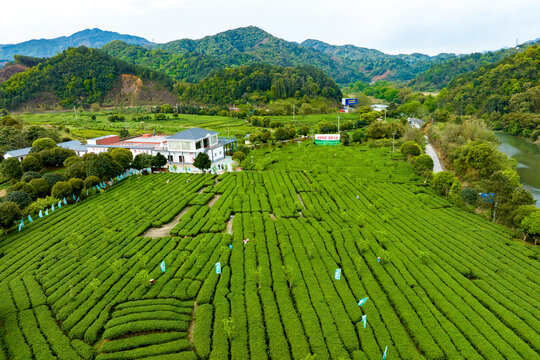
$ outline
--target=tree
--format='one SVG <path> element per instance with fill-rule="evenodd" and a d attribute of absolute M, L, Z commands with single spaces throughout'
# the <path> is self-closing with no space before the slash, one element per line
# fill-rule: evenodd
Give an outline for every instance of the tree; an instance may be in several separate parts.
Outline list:
<path fill-rule="evenodd" d="M 84 183 L 82 179 L 78 178 L 71 178 L 67 181 L 71 185 L 73 193 L 76 195 L 80 195 L 82 190 L 84 186 Z"/>
<path fill-rule="evenodd" d="M 95 176 L 102 180 L 106 179 L 111 178 L 120 174 L 123 172 L 121 165 L 112 158 L 110 154 L 106 153 L 100 153 L 99 155 L 92 159 L 88 161 L 86 172 L 86 176 Z"/>
<path fill-rule="evenodd" d="M 310 130 L 311 129 L 307 126 L 302 126 L 298 131 L 298 135 L 307 136 L 309 134 Z"/>
<path fill-rule="evenodd" d="M 129 168 L 129 166 L 133 160 L 133 155 L 131 151 L 127 149 L 121 148 L 114 148 L 110 153 L 111 157 L 122 166 L 122 168 L 124 171 Z"/>
<path fill-rule="evenodd" d="M 536 246 L 540 237 L 540 210 L 532 213 L 528 216 L 523 219 L 522 223 L 522 227 L 525 232 L 527 237 L 533 238 Z"/>
<path fill-rule="evenodd" d="M 134 159 L 131 165 L 134 169 L 140 170 L 151 167 L 152 165 L 153 156 L 148 154 L 143 153 L 141 154 L 137 154 Z"/>
<path fill-rule="evenodd" d="M 21 165 L 18 159 L 12 157 L 4 160 L 0 163 L 0 174 L 5 177 L 6 177 L 12 180 L 16 180 L 20 179 L 23 173 Z"/>
<path fill-rule="evenodd" d="M 366 133 L 365 129 L 361 128 L 354 131 L 352 137 L 352 142 L 355 142 L 360 143 L 364 141 L 366 137 Z"/>
<path fill-rule="evenodd" d="M 238 164 L 240 164 L 245 159 L 246 155 L 241 151 L 236 150 L 232 157 L 232 159 Z"/>
<path fill-rule="evenodd" d="M 167 158 L 165 158 L 165 156 L 158 152 L 153 158 L 151 163 L 152 167 L 157 168 L 161 168 L 167 164 Z"/>
<path fill-rule="evenodd" d="M 32 144 L 32 152 L 39 152 L 43 150 L 49 150 L 54 148 L 58 146 L 57 145 L 56 143 L 53 139 L 45 137 L 46 138 L 42 138 L 35 140 Z"/>
<path fill-rule="evenodd" d="M 401 147 L 401 153 L 409 159 L 412 157 L 418 156 L 420 155 L 422 150 L 421 149 L 419 145 L 414 141 L 406 141 Z"/>
<path fill-rule="evenodd" d="M 65 177 L 58 173 L 45 173 L 42 178 L 48 182 L 51 189 L 58 181 L 65 181 Z"/>
<path fill-rule="evenodd" d="M 75 163 L 82 162 L 82 159 L 77 156 L 71 156 L 65 160 L 63 164 L 66 168 L 70 166 Z"/>
<path fill-rule="evenodd" d="M 418 174 L 423 178 L 425 179 L 425 180 L 429 178 L 433 170 L 434 165 L 433 160 L 429 155 L 425 154 L 420 154 L 413 159 L 413 167 Z"/>
<path fill-rule="evenodd" d="M 21 161 L 21 167 L 24 172 L 32 171 L 36 172 L 41 170 L 43 167 L 43 162 L 39 154 L 31 153 L 28 156 Z"/>
<path fill-rule="evenodd" d="M 193 165 L 198 168 L 198 169 L 203 170 L 207 169 L 211 167 L 211 162 L 208 155 L 202 152 L 200 152 L 195 159 Z"/>
<path fill-rule="evenodd" d="M 50 190 L 51 188 L 49 184 L 45 179 L 39 178 L 38 179 L 34 179 L 30 180 L 29 184 L 33 186 L 36 190 L 38 198 L 45 197 L 49 195 L 50 194 Z"/>
<path fill-rule="evenodd" d="M 478 197 L 478 195 L 477 191 L 471 188 L 466 188 L 462 190 L 460 195 L 463 202 L 469 205 L 473 205 L 474 207 L 477 203 Z"/>
<path fill-rule="evenodd" d="M 29 182 L 33 179 L 37 179 L 42 177 L 43 176 L 39 173 L 34 171 L 28 171 L 23 174 L 21 180 L 24 182 Z"/>
<path fill-rule="evenodd" d="M 52 197 L 57 199 L 61 199 L 65 197 L 67 197 L 73 193 L 73 189 L 70 183 L 65 181 L 59 181 L 52 187 L 51 194 Z"/>
<path fill-rule="evenodd" d="M 35 200 L 38 196 L 37 191 L 34 186 L 28 183 L 24 182 L 18 182 L 11 186 L 6 190 L 6 194 L 9 194 L 15 191 L 23 191 L 27 193 L 31 198 Z"/>
<path fill-rule="evenodd" d="M 84 187 L 88 189 L 98 184 L 99 184 L 100 181 L 98 177 L 94 176 L 88 176 L 84 181 Z"/>
<path fill-rule="evenodd" d="M 276 140 L 280 141 L 285 140 L 288 138 L 288 133 L 286 129 L 281 127 L 275 131 L 274 135 L 276 139 Z"/>
<path fill-rule="evenodd" d="M 73 162 L 66 170 L 64 174 L 67 179 L 73 178 L 77 178 L 84 179 L 86 176 L 86 165 L 88 165 L 84 162 L 81 161 L 77 162 Z"/>
<path fill-rule="evenodd" d="M 5 196 L 5 201 L 8 202 L 14 202 L 20 208 L 18 209 L 23 209 L 25 208 L 32 203 L 32 199 L 31 198 L 25 191 L 20 190 L 18 191 L 14 191 L 10 193 Z"/>
<path fill-rule="evenodd" d="M 14 225 L 15 221 L 21 218 L 21 213 L 19 208 L 17 204 L 13 202 L 2 202 L 0 205 L 0 224 L 6 233 L 9 228 Z"/>
<path fill-rule="evenodd" d="M 457 179 L 452 172 L 447 171 L 443 171 L 434 175 L 432 185 L 439 194 L 448 197 L 452 185 Z"/>
<path fill-rule="evenodd" d="M 512 219 L 512 225 L 516 228 L 521 228 L 521 225 L 523 220 L 534 212 L 538 212 L 540 211 L 539 207 L 538 209 L 535 205 L 521 205 L 523 206 L 518 206 L 518 208 L 514 211 Z"/>

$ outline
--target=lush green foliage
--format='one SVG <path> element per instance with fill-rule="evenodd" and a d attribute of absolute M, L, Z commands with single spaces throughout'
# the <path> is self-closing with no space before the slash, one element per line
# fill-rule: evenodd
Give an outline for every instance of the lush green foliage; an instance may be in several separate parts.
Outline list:
<path fill-rule="evenodd" d="M 516 53 L 524 51 L 532 43 L 528 43 L 514 47 L 503 49 L 496 51 L 491 51 L 480 53 L 474 53 L 457 57 L 443 62 L 431 65 L 427 70 L 419 75 L 410 82 L 408 85 L 420 90 L 432 90 L 441 89 L 446 86 L 449 82 L 459 75 L 477 70 L 481 68 L 500 61 Z"/>
<path fill-rule="evenodd" d="M 482 115 L 496 129 L 502 129 L 515 135 L 532 136 L 533 132 L 540 126 L 540 46 L 536 45 L 528 48 L 524 51 L 508 57 L 498 63 L 483 67 L 475 71 L 460 76 L 451 81 L 446 88 L 441 91 L 438 100 L 441 106 L 460 114 L 473 114 Z M 538 137 L 538 131 L 534 137 Z"/>
<path fill-rule="evenodd" d="M 341 98 L 342 94 L 335 82 L 321 71 L 312 66 L 301 66 L 293 68 L 286 68 L 268 65 L 256 64 L 237 68 L 220 70 L 196 84 L 180 86 L 179 90 L 182 99 L 186 101 L 197 101 L 207 104 L 231 104 L 235 102 L 242 102 L 267 103 L 273 100 L 291 98 L 302 99 L 305 95 L 309 98 L 321 97 L 338 102 Z"/>
<path fill-rule="evenodd" d="M 0 85 L 0 107 L 11 108 L 16 108 L 33 99 L 53 95 L 62 106 L 69 107 L 79 104 L 101 103 L 113 88 L 114 84 L 122 74 L 136 75 L 144 79 L 153 79 L 160 82 L 164 87 L 171 87 L 171 81 L 164 75 L 123 62 L 108 55 L 99 50 L 81 47 L 77 48 L 71 48 L 24 72 L 15 75 Z"/>

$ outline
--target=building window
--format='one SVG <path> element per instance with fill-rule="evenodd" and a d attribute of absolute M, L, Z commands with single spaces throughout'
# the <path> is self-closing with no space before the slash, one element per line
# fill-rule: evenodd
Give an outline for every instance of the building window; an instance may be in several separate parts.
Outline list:
<path fill-rule="evenodd" d="M 194 148 L 199 149 L 202 147 L 202 141 L 197 141 L 196 143 L 196 147 Z"/>

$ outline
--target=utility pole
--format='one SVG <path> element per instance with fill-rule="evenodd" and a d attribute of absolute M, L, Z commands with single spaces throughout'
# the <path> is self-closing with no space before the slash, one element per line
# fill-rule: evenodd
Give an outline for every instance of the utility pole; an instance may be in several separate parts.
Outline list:
<path fill-rule="evenodd" d="M 387 111 L 385 107 L 384 111 L 385 115 L 384 120 L 386 123 L 386 113 Z"/>
<path fill-rule="evenodd" d="M 395 139 L 396 131 L 394 131 L 393 134 L 393 144 L 392 142 L 393 146 L 393 150 L 392 153 L 394 153 L 395 149 L 394 143 L 395 145 Z"/>
<path fill-rule="evenodd" d="M 76 108 L 74 105 L 74 109 L 75 119 L 77 122 L 77 117 Z"/>
<path fill-rule="evenodd" d="M 338 132 L 338 135 L 340 133 L 340 129 L 339 131 L 340 127 L 340 122 L 339 113 L 338 116 L 338 130 L 337 128 Z"/>
<path fill-rule="evenodd" d="M 295 119 L 295 105 L 293 102 L 293 122 Z"/>

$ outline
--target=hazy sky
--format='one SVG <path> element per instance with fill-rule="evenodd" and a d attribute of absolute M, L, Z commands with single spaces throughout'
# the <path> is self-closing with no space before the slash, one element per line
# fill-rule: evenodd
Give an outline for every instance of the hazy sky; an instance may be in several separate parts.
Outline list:
<path fill-rule="evenodd" d="M 7 0 L 1 7 L 3 15 L 0 24 L 0 44 L 16 43 L 37 38 L 50 38 L 68 35 L 87 28 L 97 28 L 145 37 L 156 42 L 165 42 L 181 38 L 199 38 L 237 27 L 255 25 L 280 38 L 300 42 L 308 38 L 313 38 L 337 45 L 348 44 L 377 49 L 391 54 L 419 52 L 433 54 L 444 52 L 467 53 L 477 51 L 497 49 L 515 44 L 517 37 L 520 43 L 540 37 L 540 0 L 333 0 L 91 0 L 27 0 L 21 3 Z"/>

